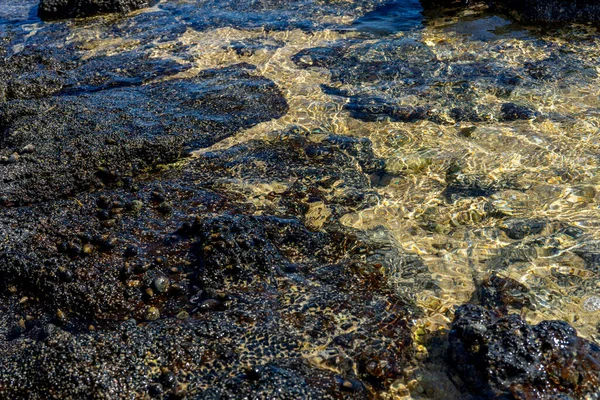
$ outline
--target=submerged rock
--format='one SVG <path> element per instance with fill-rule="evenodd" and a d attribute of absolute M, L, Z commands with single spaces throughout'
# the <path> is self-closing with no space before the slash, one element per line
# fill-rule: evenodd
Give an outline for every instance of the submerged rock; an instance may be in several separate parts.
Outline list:
<path fill-rule="evenodd" d="M 156 0 L 41 0 L 38 10 L 38 14 L 42 19 L 47 20 L 90 16 L 108 13 L 127 13 L 142 8 L 147 7 L 152 4 Z"/>
<path fill-rule="evenodd" d="M 507 315 L 499 314 L 477 305 L 464 305 L 457 309 L 449 337 L 450 344 L 449 361 L 461 379 L 473 394 L 487 398 L 516 399 L 526 399 L 583 398 L 587 396 L 595 396 L 600 385 L 600 347 L 594 343 L 579 337 L 574 329 L 565 322 L 559 321 L 545 321 L 533 326 L 528 324 L 519 316 L 515 314 Z"/>
<path fill-rule="evenodd" d="M 295 1 L 279 0 L 257 1 L 222 0 L 193 0 L 185 1 L 177 0 L 162 3 L 158 6 L 173 13 L 188 23 L 196 30 L 202 30 L 226 27 L 234 27 L 238 29 L 263 29 L 267 31 L 274 31 L 300 29 L 309 31 L 323 29 L 333 29 L 346 27 L 355 19 L 383 4 L 388 0 L 376 0 L 330 1 L 309 0 Z"/>

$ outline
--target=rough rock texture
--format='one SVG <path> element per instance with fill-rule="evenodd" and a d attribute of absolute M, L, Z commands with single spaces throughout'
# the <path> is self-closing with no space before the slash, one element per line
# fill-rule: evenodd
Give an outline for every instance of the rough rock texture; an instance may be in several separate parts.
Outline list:
<path fill-rule="evenodd" d="M 507 0 L 493 0 L 489 2 L 493 8 L 506 12 L 517 19 L 533 23 L 583 22 L 600 22 L 600 5 L 597 1 L 591 0 L 527 0 L 523 1 Z"/>
<path fill-rule="evenodd" d="M 392 385 L 412 359 L 411 317 L 414 311 L 409 297 L 423 284 L 418 278 L 409 283 L 420 262 L 400 254 L 385 231 L 363 232 L 341 227 L 332 219 L 312 218 L 310 211 L 315 202 L 326 209 L 361 210 L 371 190 L 368 174 L 384 168 L 372 152 L 369 141 L 327 134 L 293 130 L 274 133 L 270 139 L 236 146 L 222 152 L 204 154 L 182 166 L 122 179 L 95 193 L 82 193 L 70 199 L 45 201 L 35 205 L 3 208 L 1 223 L 0 265 L 2 317 L 0 321 L 0 390 L 8 398 L 65 398 L 126 398 L 133 393 L 159 398 L 237 398 L 243 396 L 337 398 L 366 398 Z M 394 291 L 388 275 L 404 275 L 406 296 Z M 328 180 L 338 182 L 340 192 L 354 192 L 354 196 L 327 197 Z M 300 181 L 310 196 L 299 196 Z M 257 187 L 266 185 L 252 195 L 243 189 Z M 269 201 L 255 201 L 262 195 Z"/>
<path fill-rule="evenodd" d="M 594 0 L 487 0 L 483 1 L 471 0 L 421 0 L 421 4 L 426 11 L 435 10 L 441 7 L 448 8 L 453 8 L 481 3 L 485 4 L 491 8 L 491 10 L 506 13 L 518 20 L 525 22 L 532 23 L 596 22 L 600 21 L 600 4 Z"/>
<path fill-rule="evenodd" d="M 600 349 L 597 345 L 579 337 L 573 328 L 563 321 L 544 321 L 532 327 L 516 314 L 505 315 L 496 313 L 478 305 L 464 305 L 457 309 L 449 338 L 450 344 L 449 361 L 471 392 L 485 398 L 508 399 L 543 399 L 596 397 L 600 386 Z"/>
<path fill-rule="evenodd" d="M 155 0 L 41 0 L 38 10 L 38 14 L 42 19 L 47 20 L 80 17 L 86 17 L 100 14 L 111 13 L 127 13 L 142 8 L 147 7 L 152 4 Z"/>
<path fill-rule="evenodd" d="M 346 107 L 353 117 L 366 121 L 386 121 L 414 122 L 427 120 L 442 124 L 461 122 L 484 122 L 502 118 L 506 112 L 478 103 L 479 93 L 487 93 L 502 98 L 508 98 L 513 90 L 523 83 L 518 71 L 499 62 L 474 60 L 440 60 L 427 44 L 413 39 L 395 38 L 366 43 L 349 40 L 342 40 L 326 48 L 316 48 L 304 50 L 295 55 L 293 59 L 297 65 L 307 68 L 325 68 L 330 70 L 334 85 L 321 87 L 324 92 L 331 95 L 350 98 Z M 407 104 L 401 100 L 407 97 L 427 100 Z"/>
<path fill-rule="evenodd" d="M 282 115 L 288 106 L 273 82 L 251 75 L 252 66 L 238 65 L 223 69 L 202 71 L 195 78 L 65 96 L 33 101 L 12 101 L 0 106 L 0 118 L 2 122 L 0 172 L 4 178 L 0 186 L 5 203 L 23 203 L 39 201 L 51 196 L 73 194 L 100 184 L 116 181 L 125 175 L 132 175 L 149 166 L 171 162 L 181 156 L 185 145 L 208 145 L 224 138 L 241 128 Z M 34 147 L 30 154 L 23 150 L 28 144 Z M 12 155 L 22 153 L 18 158 Z"/>

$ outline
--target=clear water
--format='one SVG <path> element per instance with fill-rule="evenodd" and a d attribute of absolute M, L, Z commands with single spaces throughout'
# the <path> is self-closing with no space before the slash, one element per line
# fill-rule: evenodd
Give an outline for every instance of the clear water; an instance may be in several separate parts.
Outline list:
<path fill-rule="evenodd" d="M 600 279 L 599 268 L 584 258 L 599 253 L 594 247 L 600 238 L 600 61 L 600 33 L 591 26 L 571 26 L 548 32 L 517 25 L 502 17 L 472 9 L 446 16 L 424 18 L 418 0 L 395 1 L 377 6 L 360 16 L 309 12 L 298 1 L 297 18 L 292 23 L 286 10 L 273 14 L 256 9 L 250 22 L 225 7 L 204 14 L 187 12 L 201 2 L 179 0 L 164 2 L 140 13 L 168 13 L 174 26 L 186 27 L 172 40 L 164 36 L 170 25 L 152 28 L 143 49 L 156 57 L 192 61 L 195 67 L 177 76 L 191 75 L 207 68 L 246 62 L 257 66 L 257 72 L 276 82 L 285 92 L 291 110 L 279 120 L 263 123 L 207 149 L 198 149 L 197 154 L 269 135 L 272 131 L 294 125 L 371 139 L 378 155 L 386 160 L 388 173 L 377 188 L 383 199 L 376 207 L 343 216 L 341 223 L 364 230 L 381 225 L 392 231 L 400 249 L 422 256 L 438 289 L 413 293 L 424 314 L 416 326 L 430 333 L 449 327 L 454 307 L 470 300 L 477 280 L 492 272 L 519 280 L 531 289 L 536 307 L 523 313 L 530 324 L 546 319 L 561 319 L 570 322 L 582 336 L 598 340 Z M 139 43 L 131 42 L 102 18 L 66 23 L 72 31 L 67 38 L 89 57 L 133 50 Z M 384 116 L 370 121 L 354 118 L 345 105 L 352 100 L 335 92 L 382 99 L 393 105 L 426 106 L 437 111 L 440 120 L 398 121 Z M 0 24 L 11 25 L 27 22 L 23 28 L 35 35 L 42 24 L 34 18 L 35 1 L 0 0 Z M 295 55 L 310 48 L 342 46 L 353 56 L 337 66 L 333 56 L 330 67 L 304 67 L 293 61 Z M 447 172 L 452 165 L 460 165 L 460 182 L 475 182 L 481 187 L 494 188 L 483 196 L 448 195 Z M 419 69 L 415 73 L 382 74 L 380 68 L 368 79 L 353 77 L 351 69 L 371 62 L 382 67 L 399 59 Z M 540 234 L 512 240 L 503 229 L 510 218 L 539 219 L 547 222 Z M 523 104 L 545 117 L 507 122 L 501 118 L 501 105 L 508 102 Z M 453 108 L 481 111 L 481 120 L 461 121 L 453 117 Z M 409 42 L 420 51 L 399 54 Z M 261 196 L 259 187 L 251 200 L 259 205 Z M 423 53 L 436 61 L 423 62 Z"/>

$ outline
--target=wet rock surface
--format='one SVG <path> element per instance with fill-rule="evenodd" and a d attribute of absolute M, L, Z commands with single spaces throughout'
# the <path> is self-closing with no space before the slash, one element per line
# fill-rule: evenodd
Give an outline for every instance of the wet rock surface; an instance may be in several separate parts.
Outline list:
<path fill-rule="evenodd" d="M 577 336 L 576 331 L 564 321 L 544 321 L 536 325 L 529 325 L 517 314 L 499 314 L 477 305 L 466 305 L 457 309 L 456 314 L 449 337 L 450 344 L 449 357 L 461 378 L 471 391 L 485 398 L 525 399 L 530 398 L 550 399 L 559 396 L 566 396 L 574 398 L 594 397 L 597 393 L 600 376 L 599 360 L 600 356 L 600 348 L 595 344 Z"/>
<path fill-rule="evenodd" d="M 151 0 L 41 0 L 38 11 L 38 15 L 45 20 L 61 19 L 79 17 L 87 17 L 100 14 L 111 13 L 127 13 L 142 8 L 150 6 L 155 1 Z"/>
<path fill-rule="evenodd" d="M 161 398 L 195 397 L 214 398 L 277 393 L 285 397 L 362 398 L 388 387 L 412 360 L 410 317 L 416 311 L 409 296 L 397 297 L 384 272 L 401 273 L 400 254 L 396 254 L 379 238 L 383 232 L 370 234 L 338 226 L 334 220 L 322 220 L 318 226 L 308 223 L 302 198 L 294 200 L 295 182 L 303 180 L 318 196 L 319 177 L 345 181 L 339 189 L 369 194 L 370 186 L 367 172 L 377 172 L 384 167 L 372 152 L 369 141 L 319 133 L 313 142 L 310 133 L 293 130 L 274 134 L 272 139 L 231 148 L 221 155 L 210 153 L 193 160 L 183 168 L 148 174 L 124 181 L 119 188 L 79 194 L 75 198 L 3 209 L 0 271 L 4 313 L 9 316 L 2 325 L 4 354 L 0 379 L 1 392 L 11 398 L 42 398 L 51 391 L 57 397 L 109 394 L 116 399 L 135 393 Z M 287 182 L 290 191 L 267 193 L 272 202 L 259 208 L 238 192 L 240 181 L 255 184 L 259 181 Z M 362 202 L 320 196 L 322 204 L 356 210 L 365 206 Z M 272 170 L 272 176 L 249 166 L 259 162 Z M 45 359 L 43 367 L 34 360 Z"/>
<path fill-rule="evenodd" d="M 546 24 L 579 22 L 579 23 L 600 21 L 600 6 L 593 0 L 584 0 L 580 1 L 570 0 L 526 0 L 522 1 L 510 0 L 491 0 L 479 1 L 457 0 L 422 0 L 421 3 L 426 11 L 435 11 L 440 8 L 455 9 L 479 3 L 490 7 L 493 11 L 505 13 L 515 19 L 521 21 L 529 23 L 538 23 Z"/>
<path fill-rule="evenodd" d="M 597 339 L 596 316 L 600 308 L 596 211 L 597 42 L 583 27 L 563 37 L 529 32 L 474 3 L 456 2 L 437 19 L 429 8 L 422 13 L 417 1 L 168 1 L 128 14 L 143 1 L 43 1 L 39 15 L 51 9 L 68 18 L 46 23 L 36 18 L 35 1 L 15 0 L 10 6 L 0 3 L 0 398 L 381 398 L 550 397 L 557 392 L 575 399 L 593 395 L 598 382 L 596 345 L 576 335 Z"/>
<path fill-rule="evenodd" d="M 580 1 L 564 0 L 554 0 L 550 1 L 530 0 L 520 2 L 512 0 L 506 1 L 492 1 L 491 3 L 494 8 L 501 11 L 506 12 L 520 20 L 537 23 L 585 22 L 600 22 L 600 6 L 595 1 L 589 0 Z"/>
<path fill-rule="evenodd" d="M 168 163 L 180 158 L 186 145 L 208 145 L 224 138 L 241 128 L 281 115 L 286 109 L 286 103 L 273 83 L 250 74 L 252 66 L 239 65 L 225 69 L 203 71 L 194 78 L 183 81 L 176 80 L 133 88 L 120 88 L 77 95 L 69 95 L 36 101 L 7 102 L 2 107 L 3 133 L 2 137 L 3 151 L 7 156 L 30 144 L 35 146 L 35 153 L 0 166 L 3 176 L 2 191 L 10 203 L 27 203 L 46 199 L 49 194 L 53 196 L 71 194 L 100 185 L 118 181 L 124 176 L 130 176 L 145 168 L 164 163 Z"/>

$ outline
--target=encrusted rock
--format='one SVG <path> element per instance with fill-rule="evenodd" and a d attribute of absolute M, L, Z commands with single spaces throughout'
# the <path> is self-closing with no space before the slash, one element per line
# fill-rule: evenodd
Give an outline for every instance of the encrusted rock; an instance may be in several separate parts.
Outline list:
<path fill-rule="evenodd" d="M 47 20 L 90 16 L 108 13 L 127 13 L 142 8 L 147 7 L 152 4 L 155 0 L 41 0 L 38 10 L 38 14 L 42 19 Z"/>
<path fill-rule="evenodd" d="M 451 364 L 462 380 L 472 393 L 487 398 L 526 399 L 554 399 L 561 395 L 567 398 L 583 398 L 596 395 L 600 384 L 600 346 L 577 336 L 576 331 L 564 321 L 545 321 L 533 326 L 525 322 L 519 315 L 513 314 L 508 315 L 500 314 L 477 305 L 464 305 L 457 309 L 449 337 L 450 345 L 449 355 Z"/>

